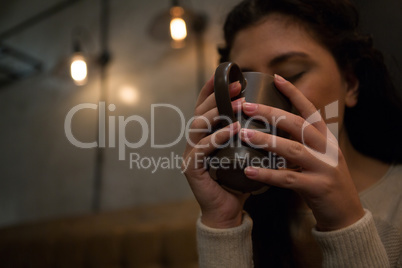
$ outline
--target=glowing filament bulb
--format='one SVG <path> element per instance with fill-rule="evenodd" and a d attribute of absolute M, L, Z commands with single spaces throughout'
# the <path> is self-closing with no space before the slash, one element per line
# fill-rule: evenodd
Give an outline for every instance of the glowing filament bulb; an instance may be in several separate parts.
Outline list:
<path fill-rule="evenodd" d="M 172 39 L 176 41 L 180 41 L 185 39 L 187 35 L 186 23 L 185 22 L 182 18 L 173 18 L 170 23 L 170 30 Z"/>
<path fill-rule="evenodd" d="M 82 85 L 86 83 L 87 77 L 87 65 L 84 57 L 80 54 L 76 54 L 73 58 L 71 63 L 70 70 L 71 76 L 76 84 L 78 85 Z"/>
<path fill-rule="evenodd" d="M 184 13 L 185 13 L 183 8 L 179 6 L 173 6 L 170 10 L 171 19 L 170 24 L 170 31 L 171 37 L 175 42 L 179 42 L 184 41 L 184 40 L 187 36 L 187 29 L 185 20 L 183 18 Z"/>

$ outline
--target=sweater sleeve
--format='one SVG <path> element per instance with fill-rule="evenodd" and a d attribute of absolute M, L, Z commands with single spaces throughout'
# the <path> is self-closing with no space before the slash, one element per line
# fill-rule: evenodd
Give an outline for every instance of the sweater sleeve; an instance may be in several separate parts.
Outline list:
<path fill-rule="evenodd" d="M 387 254 L 378 234 L 371 212 L 365 209 L 365 214 L 362 219 L 348 227 L 338 230 L 327 232 L 320 232 L 313 228 L 313 235 L 321 248 L 323 253 L 323 267 L 359 267 L 363 268 L 374 267 L 380 267 L 385 268 L 390 266 L 388 259 Z"/>
<path fill-rule="evenodd" d="M 242 223 L 240 226 L 228 229 L 217 229 L 211 228 L 203 224 L 199 218 L 197 222 L 197 235 L 199 262 L 200 268 L 220 268 L 224 267 L 243 268 L 253 267 L 252 244 L 251 235 L 253 223 L 251 218 L 244 212 Z"/>

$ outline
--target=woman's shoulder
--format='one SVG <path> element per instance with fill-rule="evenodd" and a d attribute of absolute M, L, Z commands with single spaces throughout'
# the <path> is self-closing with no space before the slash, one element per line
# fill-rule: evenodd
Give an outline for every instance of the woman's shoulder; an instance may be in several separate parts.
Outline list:
<path fill-rule="evenodd" d="M 391 224 L 397 228 L 402 232 L 402 164 L 393 164 L 389 169 L 382 179 L 368 189 L 359 194 L 363 205 L 363 207 L 371 211 L 377 222 L 382 221 Z"/>
<path fill-rule="evenodd" d="M 378 195 L 383 195 L 385 190 L 390 193 L 396 192 L 400 193 L 402 188 L 402 164 L 392 164 L 382 178 L 377 182 L 365 190 L 360 193 L 360 197 L 364 200 L 367 197 Z"/>
<path fill-rule="evenodd" d="M 381 180 L 383 182 L 380 184 L 384 184 L 384 187 L 389 188 L 399 189 L 400 190 L 402 186 L 402 164 L 394 164 L 390 166 L 390 167 L 386 174 L 385 174 Z"/>

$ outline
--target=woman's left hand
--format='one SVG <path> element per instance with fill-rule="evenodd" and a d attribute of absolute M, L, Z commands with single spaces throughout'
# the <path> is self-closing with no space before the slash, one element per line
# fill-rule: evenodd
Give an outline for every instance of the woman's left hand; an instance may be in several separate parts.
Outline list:
<path fill-rule="evenodd" d="M 287 132 L 292 136 L 293 140 L 280 137 L 254 130 L 242 129 L 240 135 L 242 140 L 252 145 L 263 146 L 266 150 L 277 154 L 303 168 L 301 172 L 289 170 L 279 170 L 251 167 L 246 168 L 245 173 L 251 179 L 275 186 L 294 190 L 300 194 L 313 212 L 317 222 L 317 229 L 323 231 L 341 229 L 354 223 L 364 216 L 364 212 L 357 191 L 348 169 L 346 162 L 338 145 L 338 141 L 328 129 L 324 120 L 311 102 L 291 83 L 276 75 L 275 80 L 276 86 L 284 95 L 288 97 L 301 116 L 296 115 L 282 110 L 260 104 L 244 103 L 243 110 L 250 117 L 256 116 L 265 118 L 270 122 L 270 118 L 279 118 L 285 116 L 284 120 L 277 121 L 277 127 Z"/>

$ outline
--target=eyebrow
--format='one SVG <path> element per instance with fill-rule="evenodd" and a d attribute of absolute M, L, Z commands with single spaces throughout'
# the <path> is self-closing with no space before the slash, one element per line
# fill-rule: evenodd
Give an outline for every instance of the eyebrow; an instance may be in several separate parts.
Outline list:
<path fill-rule="evenodd" d="M 295 57 L 306 58 L 310 58 L 309 55 L 303 52 L 298 52 L 294 51 L 296 52 L 290 52 L 282 54 L 279 55 L 273 58 L 268 64 L 269 67 L 272 67 L 279 64 L 284 62 L 290 59 Z M 241 71 L 244 72 L 254 72 L 254 70 L 250 68 L 241 68 Z"/>
<path fill-rule="evenodd" d="M 274 58 L 269 62 L 269 66 L 271 67 L 277 65 L 290 59 L 291 58 L 298 57 L 305 58 L 309 58 L 309 55 L 303 52 L 291 52 L 283 54 L 282 54 Z"/>

